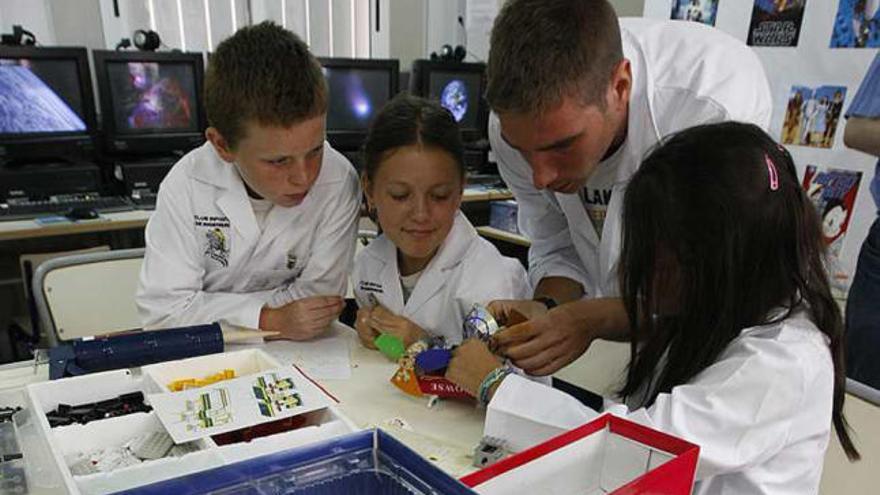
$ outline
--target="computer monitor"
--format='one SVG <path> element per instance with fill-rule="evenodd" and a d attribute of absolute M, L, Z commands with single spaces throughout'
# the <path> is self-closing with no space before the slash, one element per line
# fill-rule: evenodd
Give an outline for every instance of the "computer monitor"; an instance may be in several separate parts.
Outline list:
<path fill-rule="evenodd" d="M 93 138 L 96 125 L 95 109 L 86 48 L 60 48 L 0 46 L 0 161 L 26 162 L 30 160 L 88 158 L 93 150 Z"/>
<path fill-rule="evenodd" d="M 413 62 L 410 89 L 413 94 L 437 100 L 453 114 L 461 129 L 464 140 L 470 142 L 483 139 L 487 136 L 486 129 L 488 118 L 488 107 L 483 96 L 485 91 L 485 64 L 448 61 L 417 60 Z"/>
<path fill-rule="evenodd" d="M 202 101 L 204 66 L 202 53 L 103 51 L 93 51 L 101 107 L 106 149 L 109 154 L 166 154 L 187 151 L 203 143 L 206 122 Z"/>
<path fill-rule="evenodd" d="M 378 112 L 398 91 L 399 81 L 399 60 L 327 58 L 319 58 L 329 89 L 329 101 L 326 125 L 328 140 L 335 148 L 345 151 L 351 151 L 359 149 L 363 142 L 373 118 Z"/>

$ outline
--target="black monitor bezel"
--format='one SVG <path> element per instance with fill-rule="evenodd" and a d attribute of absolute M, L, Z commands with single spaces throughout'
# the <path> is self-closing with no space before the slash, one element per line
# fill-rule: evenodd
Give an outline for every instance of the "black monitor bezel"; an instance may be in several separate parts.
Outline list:
<path fill-rule="evenodd" d="M 318 57 L 319 62 L 324 68 L 339 69 L 354 69 L 375 70 L 380 69 L 390 71 L 389 86 L 389 100 L 399 92 L 399 59 L 364 59 L 329 57 Z M 327 127 L 327 139 L 333 147 L 341 151 L 354 151 L 359 150 L 367 134 L 367 130 L 335 130 Z"/>
<path fill-rule="evenodd" d="M 430 75 L 434 72 L 459 72 L 480 75 L 480 94 L 476 126 L 475 128 L 461 128 L 462 137 L 467 143 L 487 138 L 487 128 L 489 113 L 488 104 L 485 99 L 486 81 L 486 64 L 482 63 L 449 61 L 418 59 L 413 62 L 410 83 L 410 90 L 412 94 L 426 98 L 430 98 Z"/>
<path fill-rule="evenodd" d="M 184 153 L 202 144 L 207 123 L 203 101 L 204 74 L 205 70 L 203 54 L 199 52 L 157 52 L 94 50 L 93 55 L 102 119 L 105 151 L 109 154 L 163 154 Z M 107 67 L 108 62 L 151 62 L 192 63 L 194 71 L 196 102 L 197 130 L 186 132 L 153 132 L 141 134 L 119 133 L 111 109 L 113 105 L 110 87 L 110 79 Z"/>
<path fill-rule="evenodd" d="M 76 62 L 78 80 L 82 99 L 83 117 L 86 127 L 85 132 L 76 132 L 9 134 L 3 135 L 0 139 L 0 160 L 13 162 L 22 161 L 52 159 L 87 159 L 92 157 L 97 131 L 97 118 L 87 49 L 83 47 L 42 47 L 1 45 L 0 50 L 0 58 L 42 60 L 72 60 Z"/>

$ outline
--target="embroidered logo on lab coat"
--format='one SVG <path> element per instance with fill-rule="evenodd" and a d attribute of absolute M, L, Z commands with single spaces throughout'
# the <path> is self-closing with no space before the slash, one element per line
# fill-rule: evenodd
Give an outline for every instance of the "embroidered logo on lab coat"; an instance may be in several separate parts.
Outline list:
<path fill-rule="evenodd" d="M 286 260 L 285 265 L 286 269 L 293 272 L 293 276 L 291 282 L 297 280 L 302 274 L 308 261 L 308 255 L 304 256 L 298 256 L 293 247 L 286 254 Z"/>
<path fill-rule="evenodd" d="M 358 286 L 360 290 L 366 292 L 380 293 L 381 295 L 384 291 L 382 284 L 370 281 L 360 280 Z"/>
<path fill-rule="evenodd" d="M 204 255 L 217 262 L 223 267 L 228 267 L 229 248 L 226 236 L 221 229 L 216 227 L 206 231 L 207 245 Z"/>
<path fill-rule="evenodd" d="M 215 261 L 225 268 L 228 267 L 229 262 L 230 244 L 228 233 L 230 226 L 230 220 L 225 216 L 216 216 L 194 215 L 194 225 L 204 232 L 205 240 L 206 240 L 203 255 L 209 259 Z"/>

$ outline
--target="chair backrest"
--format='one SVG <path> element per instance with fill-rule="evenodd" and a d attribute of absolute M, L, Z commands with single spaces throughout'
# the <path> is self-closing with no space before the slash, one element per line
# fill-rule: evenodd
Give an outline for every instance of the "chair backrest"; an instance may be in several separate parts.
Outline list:
<path fill-rule="evenodd" d="M 846 391 L 849 393 L 875 405 L 880 406 L 880 390 L 876 389 L 869 385 L 849 378 L 846 378 Z"/>
<path fill-rule="evenodd" d="M 45 329 L 50 345 L 55 345 L 60 340 L 68 340 L 141 328 L 141 322 L 136 308 L 135 295 L 144 254 L 144 248 L 58 257 L 42 263 L 34 273 L 33 294 L 42 327 Z"/>

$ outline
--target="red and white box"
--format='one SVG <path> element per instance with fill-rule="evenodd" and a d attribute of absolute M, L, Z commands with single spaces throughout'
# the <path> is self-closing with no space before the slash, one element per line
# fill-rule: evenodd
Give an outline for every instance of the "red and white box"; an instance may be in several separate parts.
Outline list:
<path fill-rule="evenodd" d="M 692 491 L 699 452 L 698 446 L 678 438 L 616 416 L 605 414 L 592 421 L 464 477 L 460 480 L 481 495 L 510 494 L 575 494 L 594 495 L 603 494 L 626 495 L 642 494 L 661 495 L 687 495 Z"/>

